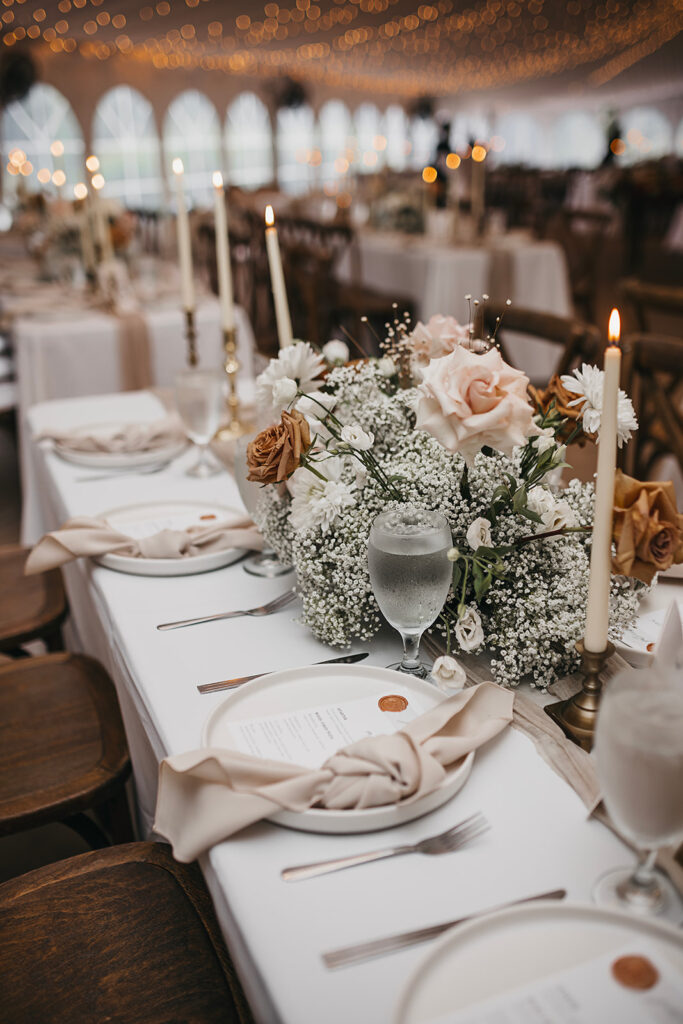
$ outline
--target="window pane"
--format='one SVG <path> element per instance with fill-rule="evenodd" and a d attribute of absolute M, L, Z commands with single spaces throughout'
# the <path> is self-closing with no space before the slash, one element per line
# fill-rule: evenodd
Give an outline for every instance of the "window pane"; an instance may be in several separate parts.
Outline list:
<path fill-rule="evenodd" d="M 541 167 L 546 165 L 544 134 L 538 122 L 532 115 L 519 112 L 510 112 L 499 117 L 496 123 L 496 133 L 504 142 L 504 148 L 497 153 L 497 163 L 523 164 L 535 167 Z"/>
<path fill-rule="evenodd" d="M 281 189 L 291 194 L 300 194 L 308 190 L 312 183 L 313 178 L 310 157 L 315 144 L 314 118 L 312 109 L 306 105 L 296 108 L 282 108 L 278 111 L 277 125 L 278 178 Z"/>
<path fill-rule="evenodd" d="M 395 104 L 388 107 L 382 120 L 382 133 L 387 140 L 386 159 L 388 166 L 397 171 L 405 170 L 408 160 L 408 151 L 411 147 L 408 138 L 407 115 L 401 106 Z"/>
<path fill-rule="evenodd" d="M 212 203 L 212 172 L 222 169 L 219 120 L 215 108 L 205 95 L 194 89 L 182 93 L 170 104 L 164 121 L 163 138 L 165 170 L 170 175 L 173 158 L 178 157 L 182 159 L 185 173 L 184 182 L 186 193 L 193 203 L 204 205 Z"/>
<path fill-rule="evenodd" d="M 362 173 L 369 173 L 377 171 L 385 163 L 385 150 L 380 148 L 381 128 L 380 112 L 374 104 L 364 103 L 357 108 L 354 117 L 355 131 L 359 155 L 358 160 L 358 170 Z"/>
<path fill-rule="evenodd" d="M 601 162 L 606 150 L 606 140 L 604 131 L 600 121 L 596 115 L 587 112 L 575 111 L 561 116 L 555 126 L 553 152 L 553 165 L 560 167 L 596 168 Z"/>
<path fill-rule="evenodd" d="M 435 157 L 436 146 L 438 141 L 438 128 L 436 122 L 431 118 L 425 118 L 413 117 L 411 124 L 411 135 L 412 147 L 410 157 L 410 166 L 414 169 L 420 169 L 427 165 L 432 163 Z"/>
<path fill-rule="evenodd" d="M 93 145 L 106 181 L 105 195 L 119 198 L 131 207 L 154 208 L 160 204 L 162 193 L 159 141 L 151 105 L 139 92 L 126 86 L 119 86 L 107 92 L 97 105 L 93 126 Z"/>
<path fill-rule="evenodd" d="M 23 179 L 29 190 L 57 191 L 52 184 L 39 186 L 35 176 L 39 170 L 46 168 L 52 173 L 56 170 L 63 170 L 66 175 L 65 197 L 70 195 L 74 184 L 83 179 L 84 142 L 80 126 L 66 98 L 56 88 L 46 84 L 36 84 L 23 100 L 10 104 L 2 114 L 2 145 L 5 159 L 14 148 L 23 150 L 32 167 L 32 174 Z M 15 192 L 21 175 L 11 175 L 3 168 L 5 195 L 9 197 Z M 63 155 L 54 157 L 50 152 L 50 145 L 56 141 L 61 141 L 64 147 Z"/>
<path fill-rule="evenodd" d="M 633 163 L 642 160 L 658 158 L 671 152 L 673 147 L 673 135 L 671 126 L 665 115 L 655 108 L 639 106 L 617 117 L 626 146 L 623 162 Z"/>
<path fill-rule="evenodd" d="M 274 176 L 273 165 L 272 132 L 270 117 L 265 105 L 258 96 L 250 92 L 244 92 L 237 97 L 228 109 L 226 121 L 226 142 L 229 184 L 248 189 L 255 189 L 272 182 Z"/>
<path fill-rule="evenodd" d="M 322 158 L 321 173 L 323 183 L 334 181 L 347 172 L 350 155 L 347 151 L 349 147 L 349 142 L 352 132 L 352 125 L 350 112 L 344 103 L 338 100 L 330 100 L 322 106 L 319 115 L 319 133 Z"/>

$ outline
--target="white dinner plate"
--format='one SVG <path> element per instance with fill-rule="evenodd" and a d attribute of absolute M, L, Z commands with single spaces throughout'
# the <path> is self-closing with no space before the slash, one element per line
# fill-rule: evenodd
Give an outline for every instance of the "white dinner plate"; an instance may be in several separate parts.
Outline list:
<path fill-rule="evenodd" d="M 184 529 L 193 525 L 199 526 L 243 517 L 243 513 L 236 508 L 203 502 L 172 502 L 168 501 L 125 506 L 100 513 L 97 518 L 104 519 L 113 527 L 121 532 L 137 539 L 155 534 L 164 529 Z M 158 577 L 192 575 L 206 572 L 229 565 L 243 555 L 243 551 L 234 547 L 225 550 L 203 553 L 192 557 L 174 558 L 169 559 L 129 557 L 118 554 L 106 554 L 94 559 L 101 565 L 127 574 Z"/>
<path fill-rule="evenodd" d="M 499 996 L 558 972 L 633 943 L 636 955 L 638 940 L 654 943 L 658 950 L 678 971 L 683 973 L 683 934 L 671 925 L 621 911 L 580 904 L 540 902 L 494 913 L 451 929 L 439 939 L 411 974 L 403 990 L 394 1018 L 394 1024 L 423 1024 L 474 1006 L 482 1000 Z"/>
<path fill-rule="evenodd" d="M 422 713 L 446 699 L 435 685 L 412 676 L 373 666 L 329 665 L 306 667 L 275 672 L 243 685 L 213 710 L 204 726 L 202 746 L 231 748 L 235 745 L 229 730 L 232 724 L 240 720 L 307 709 L 368 696 L 379 698 L 393 693 L 416 702 Z M 388 828 L 411 821 L 439 807 L 454 796 L 465 783 L 470 773 L 474 757 L 473 751 L 449 770 L 440 788 L 416 801 L 355 810 L 310 809 L 304 812 L 279 811 L 270 816 L 269 820 L 281 825 L 309 832 L 337 834 L 361 833 Z"/>
<path fill-rule="evenodd" d="M 179 439 L 162 446 L 147 450 L 132 452 L 83 452 L 75 451 L 54 442 L 53 449 L 58 456 L 68 462 L 84 467 L 105 470 L 127 470 L 141 468 L 170 460 L 178 456 L 187 446 L 186 439 Z M 107 437 L 126 424 L 116 423 L 99 423 L 80 426 L 73 430 L 74 435 L 99 435 Z"/>

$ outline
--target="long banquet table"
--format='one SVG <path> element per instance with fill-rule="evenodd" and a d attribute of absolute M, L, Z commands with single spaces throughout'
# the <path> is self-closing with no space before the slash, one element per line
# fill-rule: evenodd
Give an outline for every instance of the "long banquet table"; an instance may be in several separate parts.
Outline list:
<path fill-rule="evenodd" d="M 524 896 L 565 886 L 571 900 L 587 901 L 596 878 L 609 868 L 633 861 L 633 855 L 598 821 L 589 821 L 579 797 L 540 758 L 530 739 L 510 727 L 476 755 L 471 778 L 455 799 L 427 816 L 388 832 L 343 836 L 312 835 L 261 822 L 214 848 L 200 860 L 219 919 L 256 1018 L 261 1024 L 389 1024 L 405 979 L 429 947 L 417 947 L 358 966 L 331 972 L 323 966 L 320 953 L 340 946 L 457 917 Z M 274 597 L 293 582 L 289 575 L 272 581 L 247 576 L 240 564 L 202 575 L 161 579 L 124 575 L 84 561 L 65 567 L 70 606 L 69 645 L 101 659 L 115 680 L 133 759 L 141 832 L 148 835 L 153 818 L 158 761 L 164 756 L 197 748 L 205 718 L 226 694 L 198 695 L 196 684 L 236 675 L 308 664 L 333 655 L 297 619 L 296 605 L 265 619 L 244 618 L 169 632 L 156 631 L 157 622 L 251 606 Z M 203 481 L 183 475 L 190 452 L 153 477 L 131 476 L 95 483 L 78 482 L 84 469 L 65 463 L 45 445 L 29 444 L 29 455 L 42 498 L 42 528 L 54 528 L 70 516 L 92 514 L 134 502 L 198 499 L 240 506 L 235 483 L 227 473 Z M 456 853 L 434 858 L 406 857 L 294 884 L 284 883 L 278 875 L 283 867 L 420 839 L 445 829 L 475 811 L 482 811 L 493 826 L 484 838 Z M 34 431 L 60 420 L 63 426 L 106 420 L 154 419 L 160 412 L 158 399 L 144 392 L 41 404 L 27 414 Z M 383 666 L 396 656 L 397 638 L 389 633 L 356 648 L 370 650 L 369 664 Z M 680 590 L 664 584 L 660 600 L 672 599 Z"/>

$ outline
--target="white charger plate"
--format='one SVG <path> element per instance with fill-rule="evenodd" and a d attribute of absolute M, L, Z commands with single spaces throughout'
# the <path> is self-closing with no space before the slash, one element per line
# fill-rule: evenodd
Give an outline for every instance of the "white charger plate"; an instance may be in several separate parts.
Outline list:
<path fill-rule="evenodd" d="M 62 446 L 57 442 L 53 442 L 53 449 L 60 458 L 70 463 L 88 468 L 122 470 L 141 468 L 170 460 L 178 456 L 187 446 L 187 441 L 182 439 L 149 450 L 134 452 L 78 452 Z M 76 435 L 99 435 L 107 437 L 126 424 L 109 422 L 79 426 L 72 431 Z"/>
<path fill-rule="evenodd" d="M 620 911 L 575 903 L 540 902 L 494 913 L 451 929 L 439 939 L 411 974 L 403 990 L 393 1020 L 395 1024 L 425 1024 L 448 1014 L 474 1007 L 477 1003 L 538 981 L 547 976 L 644 939 L 650 939 L 679 972 L 683 972 L 683 934 L 671 925 Z"/>
<path fill-rule="evenodd" d="M 99 514 L 97 518 L 104 519 L 114 528 L 137 539 L 157 533 L 163 528 L 183 529 L 191 525 L 205 525 L 244 516 L 237 508 L 202 502 L 168 502 L 163 502 L 132 505 L 116 508 Z M 94 560 L 101 565 L 127 574 L 156 577 L 181 576 L 199 574 L 227 566 L 244 555 L 242 549 L 230 548 L 224 550 L 204 553 L 191 557 L 172 559 L 129 557 L 117 554 L 105 554 Z M 205 519 L 208 515 L 216 519 Z"/>
<path fill-rule="evenodd" d="M 412 676 L 373 666 L 327 665 L 285 670 L 273 673 L 243 685 L 220 704 L 209 715 L 202 734 L 202 746 L 231 748 L 230 725 L 238 720 L 293 711 L 360 697 L 395 694 L 419 700 L 426 711 L 446 699 L 435 685 Z M 472 752 L 450 769 L 439 788 L 417 801 L 356 810 L 310 809 L 304 812 L 278 811 L 267 819 L 287 827 L 315 833 L 342 834 L 369 832 L 393 827 L 413 820 L 439 807 L 452 798 L 465 783 L 471 771 L 474 756 Z"/>

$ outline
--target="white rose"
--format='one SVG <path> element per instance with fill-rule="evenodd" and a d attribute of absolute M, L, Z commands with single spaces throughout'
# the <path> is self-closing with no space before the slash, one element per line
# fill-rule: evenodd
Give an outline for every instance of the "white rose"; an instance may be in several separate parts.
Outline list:
<path fill-rule="evenodd" d="M 345 364 L 349 359 L 349 349 L 345 342 L 337 339 L 332 339 L 325 344 L 322 348 L 322 353 L 327 363 L 332 365 Z"/>
<path fill-rule="evenodd" d="M 389 378 L 393 376 L 398 372 L 396 366 L 393 360 L 388 356 L 381 357 L 378 362 L 378 367 L 382 377 Z"/>
<path fill-rule="evenodd" d="M 492 539 L 491 536 L 491 524 L 489 520 L 483 517 L 479 517 L 473 521 L 467 531 L 466 536 L 467 541 L 472 549 L 476 551 L 481 546 L 490 547 Z"/>
<path fill-rule="evenodd" d="M 464 669 L 460 663 L 452 657 L 448 656 L 443 656 L 436 659 L 431 671 L 431 677 L 437 684 L 438 688 L 444 692 L 460 689 L 465 685 L 466 679 L 466 674 Z"/>
<path fill-rule="evenodd" d="M 555 518 L 556 510 L 556 501 L 552 493 L 544 487 L 540 486 L 535 486 L 528 492 L 527 499 L 527 508 L 531 511 L 539 515 L 541 519 L 541 523 L 536 524 L 536 532 L 544 532 L 551 529 Z"/>
<path fill-rule="evenodd" d="M 296 396 L 298 388 L 296 382 L 292 379 L 288 377 L 284 377 L 274 382 L 272 388 L 272 398 L 273 406 L 282 409 L 286 408 Z"/>
<path fill-rule="evenodd" d="M 484 640 L 484 635 L 480 616 L 477 610 L 473 608 L 466 608 L 464 614 L 459 618 L 455 624 L 454 629 L 455 636 L 460 647 L 463 651 L 468 652 L 474 651 L 480 647 Z"/>
<path fill-rule="evenodd" d="M 366 451 L 370 449 L 374 443 L 374 435 L 370 432 L 366 432 L 357 424 L 353 424 L 344 426 L 341 431 L 341 439 L 352 448 L 357 451 Z"/>

